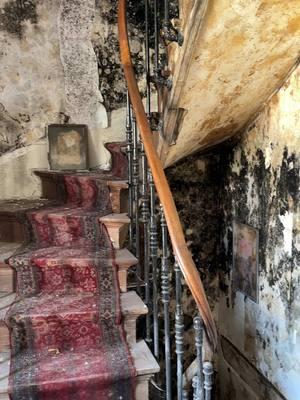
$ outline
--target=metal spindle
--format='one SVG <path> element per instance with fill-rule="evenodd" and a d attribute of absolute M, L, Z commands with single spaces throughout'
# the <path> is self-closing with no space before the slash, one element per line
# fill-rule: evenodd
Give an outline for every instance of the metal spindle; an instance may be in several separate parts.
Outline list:
<path fill-rule="evenodd" d="M 166 385 L 166 400 L 172 400 L 171 375 L 171 357 L 170 334 L 170 326 L 169 307 L 170 299 L 169 276 L 169 262 L 168 239 L 168 235 L 167 226 L 165 218 L 163 209 L 161 207 L 161 217 L 162 239 L 162 254 L 161 277 L 161 288 L 162 300 L 164 312 L 164 334 L 165 356 Z"/>
<path fill-rule="evenodd" d="M 149 37 L 149 0 L 144 0 L 145 6 L 145 62 L 146 84 L 146 112 L 149 120 L 151 113 L 151 97 L 150 76 L 150 58 Z"/>
<path fill-rule="evenodd" d="M 167 22 L 169 21 L 169 0 L 164 0 L 164 21 Z"/>
<path fill-rule="evenodd" d="M 155 44 L 154 57 L 154 69 L 156 72 L 157 74 L 159 67 L 159 35 L 158 16 L 158 5 L 157 0 L 154 0 L 153 4 L 154 22 L 154 40 Z"/>
<path fill-rule="evenodd" d="M 192 381 L 193 393 L 193 400 L 200 400 L 199 393 L 199 385 L 198 376 L 196 376 L 198 375 L 194 376 Z"/>
<path fill-rule="evenodd" d="M 132 155 L 133 161 L 133 184 L 134 206 L 134 216 L 135 238 L 135 253 L 137 260 L 138 258 L 138 263 L 136 267 L 137 277 L 137 290 L 140 295 L 141 266 L 140 261 L 140 239 L 139 216 L 139 141 L 138 132 L 135 115 L 132 112 L 132 118 L 133 140 L 133 157 Z"/>
<path fill-rule="evenodd" d="M 202 352 L 203 342 L 203 324 L 202 319 L 198 316 L 194 318 L 193 322 L 195 333 L 196 356 L 197 366 L 198 389 L 198 399 L 200 400 L 204 400 L 203 376 L 203 356 Z"/>
<path fill-rule="evenodd" d="M 149 177 L 150 201 L 150 253 L 152 272 L 152 292 L 153 300 L 152 304 L 153 318 L 153 345 L 154 355 L 158 361 L 159 358 L 159 336 L 158 313 L 158 294 L 157 279 L 158 281 L 157 272 L 158 250 L 158 237 L 156 215 L 156 196 L 155 187 L 152 174 L 150 170 L 148 172 Z"/>
<path fill-rule="evenodd" d="M 143 253 L 144 261 L 144 271 L 145 293 L 145 303 L 149 309 L 150 307 L 150 290 L 149 267 L 149 232 L 148 228 L 149 220 L 149 210 L 148 187 L 148 173 L 147 158 L 144 149 L 143 143 L 141 143 L 141 157 L 142 175 L 141 198 L 141 221 L 143 225 L 143 231 L 144 235 L 143 242 L 144 255 Z M 148 343 L 151 342 L 151 316 L 149 311 L 146 317 L 146 340 Z"/>
<path fill-rule="evenodd" d="M 213 375 L 214 371 L 213 369 L 213 365 L 211 362 L 207 361 L 208 362 L 204 362 L 203 366 L 204 380 L 205 400 L 211 400 L 212 393 L 213 379 Z"/>
<path fill-rule="evenodd" d="M 127 92 L 127 98 L 126 121 L 126 139 L 127 145 L 126 149 L 128 162 L 128 186 L 129 184 L 128 193 L 128 215 L 130 219 L 129 232 L 129 247 L 131 251 L 133 248 L 133 203 L 134 199 L 133 186 L 133 162 L 132 155 L 133 151 L 132 130 L 132 113 L 128 91 Z"/>
<path fill-rule="evenodd" d="M 182 400 L 189 400 L 189 394 L 187 390 L 183 390 L 182 395 Z"/>
<path fill-rule="evenodd" d="M 177 359 L 177 399 L 182 400 L 183 396 L 182 397 L 183 385 L 183 366 L 184 344 L 184 317 L 183 313 L 181 300 L 182 296 L 182 289 L 181 280 L 182 274 L 177 260 L 175 260 L 175 264 L 174 268 L 175 272 L 176 290 L 176 304 L 175 327 L 175 339 Z"/>

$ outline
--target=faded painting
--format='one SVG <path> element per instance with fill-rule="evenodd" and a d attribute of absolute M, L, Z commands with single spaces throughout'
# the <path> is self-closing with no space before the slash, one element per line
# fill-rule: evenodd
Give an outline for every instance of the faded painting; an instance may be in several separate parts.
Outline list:
<path fill-rule="evenodd" d="M 70 170 L 87 169 L 87 137 L 86 126 L 82 125 L 49 125 L 48 129 L 49 149 L 49 160 L 51 169 L 60 170 Z"/>
<path fill-rule="evenodd" d="M 235 291 L 239 290 L 256 302 L 258 302 L 258 230 L 250 226 L 236 222 L 233 222 L 233 269 L 232 273 L 233 289 Z"/>

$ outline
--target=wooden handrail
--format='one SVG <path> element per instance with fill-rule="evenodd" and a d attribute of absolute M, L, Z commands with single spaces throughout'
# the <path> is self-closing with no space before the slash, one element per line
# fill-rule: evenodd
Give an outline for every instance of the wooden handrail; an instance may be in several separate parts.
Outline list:
<path fill-rule="evenodd" d="M 213 317 L 208 303 L 199 273 L 195 265 L 190 252 L 187 246 L 178 214 L 168 182 L 153 142 L 153 136 L 145 111 L 135 75 L 131 57 L 127 28 L 126 4 L 126 0 L 119 0 L 118 15 L 119 38 L 121 61 L 123 67 L 132 106 L 134 110 L 140 134 L 146 154 L 149 166 L 152 172 L 153 178 L 160 201 L 163 207 L 173 249 L 176 258 L 179 264 L 186 282 L 195 300 L 204 323 L 205 328 L 209 342 L 213 350 L 217 347 L 217 332 Z"/>

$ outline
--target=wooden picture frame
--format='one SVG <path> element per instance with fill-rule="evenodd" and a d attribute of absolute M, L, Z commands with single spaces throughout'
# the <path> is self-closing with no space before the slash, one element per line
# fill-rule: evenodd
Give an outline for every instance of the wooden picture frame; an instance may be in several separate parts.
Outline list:
<path fill-rule="evenodd" d="M 233 223 L 233 258 L 232 283 L 233 291 L 239 291 L 254 301 L 258 303 L 259 274 L 258 267 L 259 231 L 255 228 L 245 224 L 235 221 Z"/>
<path fill-rule="evenodd" d="M 49 151 L 48 155 L 50 167 L 51 170 L 88 170 L 88 130 L 86 125 L 72 124 L 52 124 L 48 126 L 48 131 Z"/>

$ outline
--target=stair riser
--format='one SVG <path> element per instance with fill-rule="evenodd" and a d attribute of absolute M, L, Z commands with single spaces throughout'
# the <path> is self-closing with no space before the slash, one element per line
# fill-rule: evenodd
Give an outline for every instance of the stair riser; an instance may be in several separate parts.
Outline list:
<path fill-rule="evenodd" d="M 57 200 L 63 203 L 67 202 L 70 195 L 74 199 L 74 193 L 70 194 L 67 190 L 65 183 L 64 175 L 52 175 L 44 173 L 39 174 L 41 179 L 42 191 L 42 197 L 51 200 Z M 122 185 L 118 185 L 118 182 L 108 181 L 107 184 L 107 189 L 109 193 L 109 197 L 112 210 L 115 213 L 120 213 L 127 212 L 128 208 L 128 190 Z M 79 200 L 77 200 L 79 207 L 81 204 Z"/>
<path fill-rule="evenodd" d="M 30 213 L 28 217 L 32 226 L 36 243 L 41 247 L 58 246 L 86 246 L 93 243 L 100 246 L 102 241 L 100 240 L 104 238 L 103 227 L 99 222 L 97 213 L 91 213 L 87 215 L 74 214 L 71 210 L 63 210 L 59 213 L 54 213 L 52 210 L 40 212 Z"/>
<path fill-rule="evenodd" d="M 0 216 L 0 241 L 3 242 L 17 242 L 22 243 L 27 241 L 28 239 L 28 235 L 26 229 L 23 224 L 16 219 L 11 216 Z"/>
<path fill-rule="evenodd" d="M 20 296 L 26 297 L 40 293 L 56 293 L 60 295 L 64 294 L 79 293 L 97 293 L 97 274 L 95 264 L 91 261 L 87 263 L 78 262 L 74 264 L 64 265 L 54 264 L 50 259 L 48 266 L 44 264 L 44 260 L 37 260 L 34 262 L 42 267 L 37 267 L 32 265 L 27 258 L 21 265 L 15 266 L 17 273 L 17 285 Z M 127 292 L 127 270 L 132 264 L 119 265 L 116 259 L 115 263 L 118 276 L 119 285 L 121 292 Z M 14 285 L 14 274 L 11 274 L 11 282 L 7 277 L 3 288 Z M 113 263 L 110 259 L 109 264 Z M 2 286 L 0 282 L 0 291 Z"/>
<path fill-rule="evenodd" d="M 11 269 L 7 267 L 7 271 L 3 272 L 4 271 L 0 271 L 0 292 L 5 293 L 11 293 L 15 291 L 16 289 L 16 276 L 15 272 Z M 127 269 L 118 271 L 118 276 L 119 286 L 122 293 L 128 292 L 127 291 L 127 274 L 128 276 Z M 80 284 L 77 290 L 77 292 L 84 292 L 85 290 L 84 288 L 80 288 Z M 53 293 L 53 289 L 49 292 Z M 95 291 L 96 293 L 96 288 Z"/>

